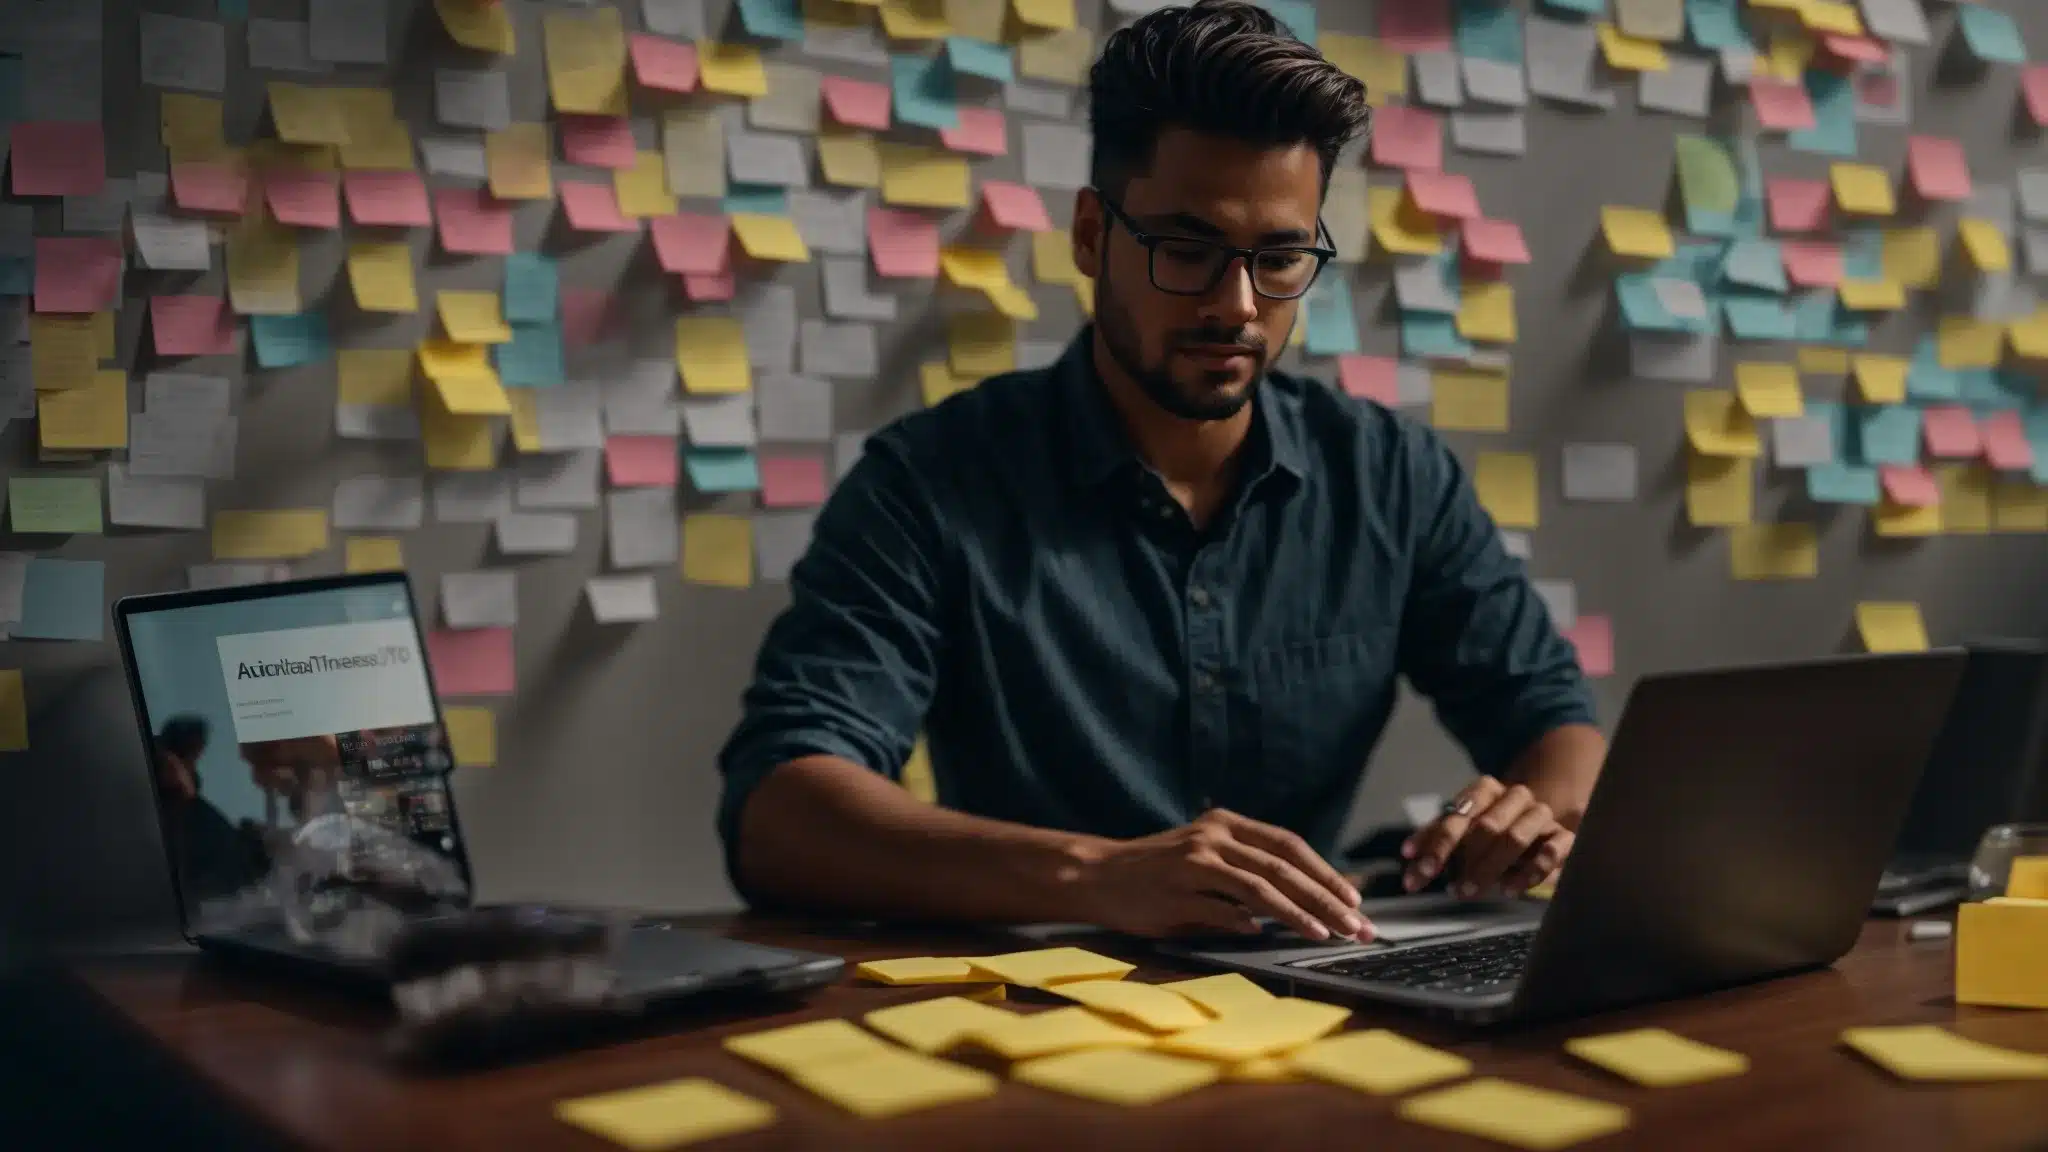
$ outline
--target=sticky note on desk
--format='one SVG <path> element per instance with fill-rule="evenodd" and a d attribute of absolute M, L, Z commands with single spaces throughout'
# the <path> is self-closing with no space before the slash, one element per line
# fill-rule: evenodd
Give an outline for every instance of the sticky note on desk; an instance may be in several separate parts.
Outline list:
<path fill-rule="evenodd" d="M 1276 999 L 1272 993 L 1240 973 L 1223 973 L 1215 975 L 1172 982 L 1160 986 L 1186 998 L 1212 1015 L 1219 1016 L 1234 1008 L 1258 1006 Z"/>
<path fill-rule="evenodd" d="M 994 1095 L 1001 1083 L 989 1073 L 929 1056 L 881 1045 L 876 1051 L 820 1064 L 808 1064 L 789 1072 L 795 1083 L 854 1114 L 869 1118 L 882 1118 Z"/>
<path fill-rule="evenodd" d="M 1065 1007 L 1027 1015 L 1011 1014 L 1001 1021 L 992 1020 L 963 1034 L 959 1041 L 971 1043 L 1011 1060 L 1027 1059 L 1059 1052 L 1091 1048 L 1120 1047 L 1142 1048 L 1153 1045 L 1152 1035 L 1120 1026 L 1082 1007 Z"/>
<path fill-rule="evenodd" d="M 2048 927 L 2048 900 L 2008 896 L 1960 906 L 1957 916 L 1955 954 L 1955 996 L 1957 1003 L 2018 1008 L 2048 1008 Z"/>
<path fill-rule="evenodd" d="M 13 533 L 102 533 L 104 529 L 100 483 L 96 477 L 43 476 L 15 476 L 8 481 L 9 527 Z"/>
<path fill-rule="evenodd" d="M 1279 997 L 1253 1008 L 1230 1011 L 1203 1026 L 1160 1038 L 1157 1046 L 1164 1051 L 1233 1063 L 1294 1049 L 1318 1040 L 1338 1028 L 1350 1016 L 1349 1008 L 1302 999 Z"/>
<path fill-rule="evenodd" d="M 1628 1128 L 1630 1111 L 1618 1105 L 1493 1078 L 1482 1078 L 1409 1098 L 1401 1103 L 1397 1113 L 1406 1119 L 1434 1127 L 1487 1138 L 1516 1147 L 1541 1150 L 1558 1149 Z"/>
<path fill-rule="evenodd" d="M 826 1019 L 725 1038 L 723 1047 L 734 1054 L 776 1070 L 786 1072 L 817 1063 L 839 1061 L 893 1050 L 883 1041 L 844 1019 Z"/>
<path fill-rule="evenodd" d="M 1289 1066 L 1316 1079 L 1374 1095 L 1389 1095 L 1407 1092 L 1471 1075 L 1472 1065 L 1467 1059 L 1418 1043 L 1388 1030 L 1376 1029 L 1346 1033 L 1309 1043 L 1284 1057 Z"/>
<path fill-rule="evenodd" d="M 1901 1079 L 1925 1081 L 1990 1081 L 2048 1079 L 2048 1055 L 2022 1052 L 1974 1041 L 1934 1025 L 1849 1028 L 1841 1034 L 1842 1043 Z"/>
<path fill-rule="evenodd" d="M 986 1028 L 1000 1028 L 1018 1014 L 961 996 L 946 996 L 874 1010 L 865 1015 L 862 1020 L 875 1031 L 913 1050 L 928 1054 L 937 1054 L 952 1048 L 973 1032 Z"/>
<path fill-rule="evenodd" d="M 1164 987 L 1119 979 L 1091 979 L 1065 982 L 1051 986 L 1051 992 L 1077 1002 L 1120 1023 L 1158 1032 L 1178 1031 L 1207 1024 L 1210 1017 L 1186 998 Z"/>
<path fill-rule="evenodd" d="M 1043 987 L 1067 981 L 1089 979 L 1120 979 L 1134 969 L 1134 965 L 1079 948 L 1067 946 L 973 958 L 975 968 L 989 977 L 1003 982 L 1033 987 Z"/>
<path fill-rule="evenodd" d="M 1858 604 L 1855 611 L 1856 624 L 1866 650 L 1873 653 L 1925 651 L 1929 646 L 1928 636 L 1919 606 L 1911 602 L 1878 602 L 1866 601 Z"/>
<path fill-rule="evenodd" d="M 777 1112 L 771 1105 L 699 1077 L 557 1102 L 553 1112 L 559 1120 L 640 1152 L 677 1147 L 686 1144 L 755 1130 L 775 1123 Z"/>
<path fill-rule="evenodd" d="M 1057 1054 L 1027 1061 L 1012 1068 L 1013 1079 L 1053 1091 L 1121 1106 L 1144 1106 L 1204 1087 L 1217 1081 L 1223 1070 L 1210 1062 L 1133 1049 L 1094 1049 Z"/>
<path fill-rule="evenodd" d="M 2048 900 L 2048 856 L 2022 856 L 2012 860 L 2010 867 L 2004 895 L 2013 898 L 2038 899 Z"/>
<path fill-rule="evenodd" d="M 891 985 L 985 982 L 988 977 L 975 975 L 969 958 L 949 957 L 909 957 L 865 962 L 857 966 L 855 974 L 859 977 Z"/>
<path fill-rule="evenodd" d="M 1742 1074 L 1750 1068 L 1747 1056 L 1701 1043 L 1660 1028 L 1645 1028 L 1571 1039 L 1564 1044 L 1570 1054 L 1641 1085 L 1660 1087 L 1685 1085 Z"/>
<path fill-rule="evenodd" d="M 12 625 L 11 634 L 14 639 L 101 641 L 108 612 L 104 595 L 104 564 L 100 561 L 73 561 L 37 556 L 28 563 L 23 580 L 20 619 Z"/>

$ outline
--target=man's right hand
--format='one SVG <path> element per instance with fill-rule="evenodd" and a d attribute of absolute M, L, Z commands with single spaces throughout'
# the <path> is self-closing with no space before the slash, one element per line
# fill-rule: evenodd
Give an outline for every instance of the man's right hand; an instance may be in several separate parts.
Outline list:
<path fill-rule="evenodd" d="M 1295 833 L 1217 808 L 1187 825 L 1150 836 L 1111 843 L 1088 868 L 1084 881 L 1090 922 L 1109 929 L 1147 937 L 1258 932 L 1258 917 L 1273 917 L 1308 939 L 1371 938 L 1371 925 L 1358 912 L 1360 893 Z"/>

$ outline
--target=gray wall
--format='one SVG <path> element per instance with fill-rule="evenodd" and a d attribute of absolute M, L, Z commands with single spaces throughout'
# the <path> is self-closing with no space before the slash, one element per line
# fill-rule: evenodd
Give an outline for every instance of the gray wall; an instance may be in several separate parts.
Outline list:
<path fill-rule="evenodd" d="M 1535 263 L 1514 273 L 1523 339 L 1514 349 L 1512 430 L 1502 435 L 1451 434 L 1461 454 L 1502 448 L 1540 453 L 1544 520 L 1532 537 L 1532 574 L 1575 582 L 1582 611 L 1610 613 L 1616 625 L 1619 673 L 1600 687 L 1609 723 L 1636 674 L 1693 665 L 1790 658 L 1853 647 L 1851 607 L 1865 597 L 1921 600 L 1937 642 L 1984 634 L 2048 636 L 2048 599 L 2039 592 L 2048 539 L 2010 535 L 1876 542 L 1861 510 L 1811 508 L 1792 473 L 1761 472 L 1757 518 L 1814 519 L 1824 540 L 1820 579 L 1783 585 L 1731 582 L 1724 534 L 1684 524 L 1681 386 L 1632 379 L 1595 244 L 1599 204 L 1662 205 L 1671 186 L 1671 137 L 1698 122 L 1636 109 L 1633 83 L 1619 82 L 1617 108 L 1603 115 L 1532 98 L 1526 112 L 1527 156 L 1490 158 L 1447 147 L 1447 168 L 1472 175 L 1487 213 L 1522 222 Z M 581 604 L 582 580 L 606 570 L 602 513 L 582 513 L 573 557 L 498 558 L 484 525 L 434 525 L 404 535 L 407 560 L 427 608 L 434 610 L 439 573 L 502 565 L 519 571 L 518 696 L 499 702 L 501 765 L 459 774 L 459 800 L 484 896 L 605 901 L 681 910 L 728 905 L 711 818 L 717 787 L 713 757 L 734 717 L 755 644 L 787 593 L 771 582 L 740 592 L 683 585 L 672 569 L 659 574 L 660 620 L 600 629 Z M 242 379 L 237 475 L 209 486 L 211 509 L 326 506 L 342 476 L 418 469 L 417 446 L 336 439 L 332 363 L 272 373 L 216 357 L 173 367 Z M 79 742 L 78 725 L 132 731 L 115 695 L 98 691 L 83 711 L 71 686 L 118 661 L 109 643 L 0 642 L 0 665 L 26 669 L 35 749 L 0 758 L 0 772 L 49 784 L 76 773 L 139 772 L 120 739 Z M 1910 51 L 1915 131 L 1964 137 L 1978 182 L 2010 183 L 2015 171 L 2043 162 L 2039 137 L 2017 129 L 2015 68 L 1935 84 L 1933 66 L 1954 20 L 1946 5 L 1933 6 L 1934 47 Z M 664 355 L 673 300 L 640 236 L 565 239 L 547 204 L 520 208 L 516 246 L 559 256 L 565 286 L 617 287 L 627 305 L 634 354 Z M 866 430 L 918 404 L 917 365 L 944 356 L 944 315 L 973 301 L 893 281 L 902 319 L 881 332 L 882 372 L 875 380 L 834 383 L 837 430 Z M 106 537 L 0 537 L 0 548 L 106 561 L 108 597 L 185 586 L 187 566 L 209 560 L 206 534 L 110 529 Z M 110 174 L 163 171 L 155 90 L 136 84 L 135 0 L 107 0 L 103 61 Z M 1420 705 L 1409 702 L 1374 760 L 1355 818 L 1362 826 L 1397 818 L 1403 795 L 1452 789 L 1469 770 Z M 466 131 L 433 127 L 432 67 L 486 63 L 449 46 L 428 4 L 393 0 L 389 69 L 341 67 L 327 80 L 376 84 L 388 73 L 416 136 Z M 370 317 L 351 304 L 340 234 L 307 234 L 302 260 L 307 302 L 325 301 L 337 347 L 406 347 L 429 331 L 432 316 Z M 1630 442 L 1641 452 L 1642 497 L 1628 505 L 1563 503 L 1558 484 L 1560 446 L 1579 441 Z M 130 272 L 122 316 L 123 356 L 139 381 L 157 362 L 137 348 L 148 294 L 224 290 L 219 255 L 209 275 Z M 516 19 L 521 51 L 510 62 L 515 120 L 546 114 L 539 3 L 503 0 Z M 1398 353 L 1387 263 L 1349 267 L 1366 352 Z M 230 139 L 259 132 L 262 75 L 248 71 L 241 23 L 228 23 Z M 416 235 L 423 304 L 437 287 L 498 287 L 500 260 L 447 258 Z M 1079 320 L 1070 292 L 1035 287 L 1041 318 L 1019 329 L 1023 341 L 1064 342 Z M 9 473 L 103 471 L 103 462 L 38 467 L 33 420 L 16 420 L 0 434 Z M 1900 171 L 1908 129 L 1862 125 L 1862 158 Z M 1772 174 L 1824 175 L 1827 159 L 1764 143 L 1763 167 Z M 771 56 L 833 72 L 886 81 L 886 68 L 810 56 L 792 43 Z M 1371 32 L 1372 4 L 1320 4 L 1323 31 Z M 1879 327 L 1873 347 L 1904 351 L 1930 317 L 1909 311 Z M 816 265 L 784 269 L 771 280 L 795 287 L 805 316 L 821 311 Z M 1019 178 L 1022 112 L 1011 112 L 1011 157 L 974 164 L 979 175 Z M 2037 45 L 2048 45 L 2048 14 L 2036 6 L 2003 0 Z M 653 97 L 634 88 L 641 147 L 654 148 Z M 340 570 L 341 533 L 328 552 L 292 566 L 303 575 Z M 212 17 L 216 6 L 196 0 L 148 0 L 151 10 Z M 253 15 L 304 19 L 297 0 L 252 0 Z M 571 356 L 571 375 L 601 375 L 613 354 Z M 1717 114 L 1729 129 L 1748 118 L 1723 86 Z M 1013 278 L 1029 286 L 1029 244 L 1011 244 Z M 1103 0 L 1078 0 L 1084 24 L 1104 28 Z M 38 232 L 61 231 L 58 206 L 38 206 Z M 726 27 L 730 0 L 705 0 L 712 29 Z M 1045 193 L 1056 222 L 1067 219 L 1069 193 Z M 1807 377 L 1809 396 L 1833 396 L 1843 384 Z M 996 89 L 966 87 L 973 102 L 1002 104 Z M 625 6 L 628 29 L 644 28 L 638 5 Z"/>

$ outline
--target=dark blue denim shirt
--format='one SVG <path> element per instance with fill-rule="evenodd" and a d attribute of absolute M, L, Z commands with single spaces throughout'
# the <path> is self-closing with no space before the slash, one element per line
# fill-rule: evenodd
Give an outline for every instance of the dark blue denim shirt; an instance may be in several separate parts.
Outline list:
<path fill-rule="evenodd" d="M 1087 328 L 1051 369 L 1005 374 L 880 430 L 820 513 L 811 547 L 791 573 L 792 603 L 767 631 L 739 725 L 720 756 L 725 786 L 718 819 L 731 867 L 744 803 L 775 766 L 804 755 L 834 754 L 895 779 L 922 728 L 942 805 L 987 817 L 1119 838 L 1160 832 L 1217 805 L 1292 829 L 1329 856 L 1405 675 L 1483 772 L 1497 773 L 1549 729 L 1594 719 L 1581 669 L 1451 453 L 1429 428 L 1311 380 L 1271 372 L 1259 388 L 1237 493 L 1199 530 L 1132 448 L 1092 366 Z"/>

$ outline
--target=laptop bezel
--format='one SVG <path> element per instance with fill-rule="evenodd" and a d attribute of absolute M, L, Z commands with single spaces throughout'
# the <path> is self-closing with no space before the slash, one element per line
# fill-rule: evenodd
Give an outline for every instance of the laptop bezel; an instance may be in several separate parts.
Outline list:
<path fill-rule="evenodd" d="M 194 932 L 177 853 L 167 819 L 167 806 L 155 760 L 155 728 L 141 683 L 130 631 L 131 617 L 204 606 L 251 602 L 286 596 L 385 587 L 402 590 L 422 662 L 436 725 L 446 737 L 447 728 L 421 624 L 418 602 L 406 573 L 401 571 L 312 577 L 269 583 L 132 595 L 118 599 L 113 606 L 113 621 L 138 729 L 158 829 L 182 938 L 195 945 L 210 937 Z M 453 765 L 439 779 L 449 817 L 450 856 L 459 870 L 471 901 L 475 885 L 451 780 Z"/>

